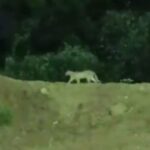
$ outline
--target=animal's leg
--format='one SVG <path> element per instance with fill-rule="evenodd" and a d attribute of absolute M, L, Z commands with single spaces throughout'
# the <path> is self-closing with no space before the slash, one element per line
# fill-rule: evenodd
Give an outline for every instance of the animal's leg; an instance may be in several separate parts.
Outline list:
<path fill-rule="evenodd" d="M 91 79 L 91 81 L 95 83 L 96 81 L 93 76 Z"/>
<path fill-rule="evenodd" d="M 97 75 L 95 74 L 93 78 L 94 78 L 95 82 L 100 82 L 100 81 Z"/>
<path fill-rule="evenodd" d="M 91 82 L 91 79 L 89 78 L 86 79 L 88 84 L 89 83 Z"/>
<path fill-rule="evenodd" d="M 73 80 L 71 77 L 68 82 L 69 85 Z"/>
<path fill-rule="evenodd" d="M 78 84 L 80 83 L 80 79 L 78 79 L 76 80 Z"/>

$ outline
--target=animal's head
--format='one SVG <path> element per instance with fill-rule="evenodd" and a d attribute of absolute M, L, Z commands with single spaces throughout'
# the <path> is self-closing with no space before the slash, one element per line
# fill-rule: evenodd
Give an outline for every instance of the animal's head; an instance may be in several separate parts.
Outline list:
<path fill-rule="evenodd" d="M 65 72 L 66 77 L 67 76 L 70 76 L 72 72 L 72 71 L 69 70 Z"/>

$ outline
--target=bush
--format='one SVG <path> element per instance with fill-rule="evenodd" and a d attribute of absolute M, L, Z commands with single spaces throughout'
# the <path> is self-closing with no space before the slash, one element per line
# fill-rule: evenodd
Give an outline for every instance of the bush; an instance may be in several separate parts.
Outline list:
<path fill-rule="evenodd" d="M 104 75 L 104 80 L 109 81 L 118 81 L 122 78 L 124 77 L 124 62 L 122 59 L 122 55 L 121 50 L 122 52 L 122 47 L 124 43 L 120 44 L 123 39 L 126 38 L 127 38 L 128 34 L 132 29 L 134 25 L 134 22 L 136 22 L 136 18 L 133 14 L 132 12 L 122 12 L 118 13 L 117 11 L 107 11 L 105 16 L 102 19 L 102 26 L 101 30 L 99 34 L 99 48 L 100 50 L 98 52 L 99 57 L 104 63 L 104 71 L 105 77 Z"/>
<path fill-rule="evenodd" d="M 34 80 L 34 79 L 39 80 L 62 81 L 66 80 L 65 79 L 65 71 L 70 70 L 75 70 L 73 71 L 80 70 L 90 69 L 96 72 L 97 72 L 99 66 L 99 62 L 97 58 L 97 57 L 92 54 L 85 48 L 78 46 L 71 46 L 67 44 L 66 43 L 63 50 L 62 50 L 57 54 L 49 54 L 41 56 L 25 56 L 23 60 L 18 62 L 14 59 L 15 58 L 10 57 L 6 59 L 6 65 L 5 70 L 7 75 L 10 75 L 17 78 L 23 79 Z"/>
<path fill-rule="evenodd" d="M 66 70 L 71 70 L 78 71 L 90 69 L 93 70 L 98 73 L 99 66 L 99 62 L 98 58 L 89 51 L 87 50 L 89 49 L 78 46 L 71 46 L 67 44 L 65 44 L 65 47 L 63 51 L 57 54 L 59 55 L 56 56 L 57 62 L 61 63 L 59 64 L 57 64 L 56 68 L 59 68 L 59 71 L 63 73 L 61 74 L 64 74 Z M 63 77 L 62 79 L 64 79 Z"/>
<path fill-rule="evenodd" d="M 12 113 L 9 108 L 8 108 L 5 106 L 0 106 L 0 126 L 6 125 L 10 125 L 12 121 Z"/>
<path fill-rule="evenodd" d="M 106 79 L 118 80 L 124 78 L 131 78 L 135 80 L 136 81 L 145 80 L 150 81 L 150 72 L 148 71 L 150 66 L 149 60 L 150 54 L 150 50 L 149 52 L 150 46 L 149 42 L 150 34 L 150 18 L 149 20 L 150 13 L 148 12 L 144 13 L 140 16 L 138 16 L 132 12 L 128 11 L 123 11 L 119 13 L 116 11 L 108 11 L 104 17 L 102 22 L 103 22 L 100 34 L 99 35 L 99 58 L 102 59 L 105 65 L 105 71 L 104 71 L 107 76 L 108 73 L 108 78 Z"/>

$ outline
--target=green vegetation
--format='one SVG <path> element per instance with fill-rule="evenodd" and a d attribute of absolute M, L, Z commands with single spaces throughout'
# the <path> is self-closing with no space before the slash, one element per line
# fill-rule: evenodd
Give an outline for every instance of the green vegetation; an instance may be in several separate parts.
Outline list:
<path fill-rule="evenodd" d="M 54 54 L 50 54 L 39 56 L 30 56 L 32 55 L 25 56 L 23 60 L 17 60 L 13 57 L 8 57 L 6 60 L 5 73 L 10 76 L 12 76 L 16 78 L 32 80 L 43 79 L 41 80 L 60 81 L 64 81 L 65 79 L 65 72 L 68 70 L 84 70 L 91 69 L 97 72 L 97 71 L 99 67 L 99 62 L 97 57 L 91 53 L 85 48 L 78 46 L 71 46 L 67 44 L 65 44 L 65 46 L 63 50 L 59 53 L 55 55 Z"/>
<path fill-rule="evenodd" d="M 11 124 L 12 120 L 12 113 L 9 108 L 8 108 L 5 106 L 0 106 L 0 126 L 9 125 Z"/>
<path fill-rule="evenodd" d="M 32 0 L 22 1 L 14 0 L 13 2 L 1 0 L 0 5 L 0 48 L 2 51 L 0 57 L 0 69 L 5 74 L 16 78 L 33 80 L 37 79 L 49 81 L 65 81 L 65 78 L 60 76 L 58 72 L 63 74 L 66 69 L 80 70 L 85 68 L 92 69 L 98 74 L 102 81 L 110 82 L 117 82 L 125 78 L 130 78 L 137 82 L 150 82 L 150 74 L 149 70 L 150 66 L 149 58 L 150 54 L 150 46 L 149 42 L 150 36 L 150 12 L 145 9 L 141 11 L 142 8 L 149 6 L 149 2 L 144 1 L 139 3 L 139 1 L 131 0 L 122 1 L 106 0 L 96 1 L 98 0 L 85 0 L 81 1 L 77 0 L 66 1 L 60 0 Z M 60 65 L 63 65 L 61 70 Z"/>
<path fill-rule="evenodd" d="M 72 70 L 80 70 L 89 69 L 93 70 L 98 74 L 102 81 L 107 82 L 109 81 L 118 82 L 122 79 L 126 78 L 130 78 L 137 82 L 145 81 L 149 81 L 150 77 L 149 66 L 149 52 L 150 22 L 149 18 L 150 14 L 149 12 L 145 12 L 140 15 L 136 14 L 131 11 L 123 11 L 119 13 L 116 11 L 107 11 L 100 19 L 102 25 L 95 29 L 94 24 L 91 28 L 97 30 L 93 33 L 95 38 L 90 42 L 84 42 L 75 34 L 67 35 L 65 39 L 62 39 L 62 43 L 57 45 L 60 45 L 53 50 L 48 48 L 50 47 L 43 45 L 39 40 L 36 44 L 40 43 L 43 46 L 41 50 L 37 50 L 40 46 L 35 48 L 31 43 L 32 36 L 34 28 L 44 28 L 44 26 L 37 26 L 41 23 L 38 19 L 34 20 L 28 20 L 22 23 L 21 29 L 15 35 L 11 50 L 10 56 L 5 57 L 5 66 L 3 71 L 5 74 L 16 78 L 33 80 L 37 80 L 37 79 L 49 81 L 65 81 L 65 78 L 59 74 L 64 74 L 65 71 L 69 69 Z M 87 34 L 84 36 L 88 37 L 89 32 L 85 33 Z M 49 41 L 50 43 L 52 39 L 48 36 Z M 48 30 L 46 34 L 52 34 Z M 41 34 L 39 38 L 44 38 Z M 92 47 L 90 44 L 92 41 Z"/>
<path fill-rule="evenodd" d="M 148 8 L 150 5 L 150 1 L 132 0 L 62 0 L 0 0 L 0 73 L 10 77 L 0 76 L 0 150 L 100 150 L 149 150 L 150 146 L 149 140 L 150 138 L 150 85 L 145 82 L 150 82 L 150 13 Z M 96 83 L 66 84 L 67 77 L 64 76 L 67 70 L 79 71 L 88 70 L 93 70 L 98 76 L 102 83 Z M 8 77 L 16 78 L 16 80 Z"/>
<path fill-rule="evenodd" d="M 148 150 L 150 145 L 149 141 L 150 135 L 149 123 L 150 121 L 149 117 L 150 93 L 149 94 L 150 85 L 145 83 L 139 84 L 112 83 L 102 84 L 73 84 L 69 85 L 62 82 L 58 82 L 54 83 L 38 81 L 25 81 L 15 80 L 1 76 L 0 81 L 3 86 L 0 90 L 0 94 L 1 104 L 10 107 L 13 112 L 14 117 L 11 126 L 3 128 L 0 128 L 0 148 L 7 150 L 11 147 L 11 150 L 16 150 L 16 148 L 24 150 L 64 150 L 68 149 L 73 150 L 84 150 L 82 149 L 91 150 L 97 150 L 97 148 L 101 148 L 105 150 L 112 150 L 121 149 L 126 150 L 137 149 Z M 9 96 L 5 93 L 9 92 Z"/>

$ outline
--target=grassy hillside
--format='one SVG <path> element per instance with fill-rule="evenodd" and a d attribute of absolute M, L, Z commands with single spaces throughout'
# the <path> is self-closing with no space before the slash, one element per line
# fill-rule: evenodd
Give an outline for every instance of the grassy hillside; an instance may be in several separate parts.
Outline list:
<path fill-rule="evenodd" d="M 96 84 L 77 84 L 55 83 L 36 81 L 24 81 L 16 80 L 2 76 L 0 76 L 0 105 L 7 106 L 12 112 L 13 117 L 12 124 L 0 127 L 0 150 L 75 150 L 149 150 L 150 144 L 149 140 L 150 136 L 150 85 L 145 83 L 141 84 L 124 84 L 118 83 Z"/>

